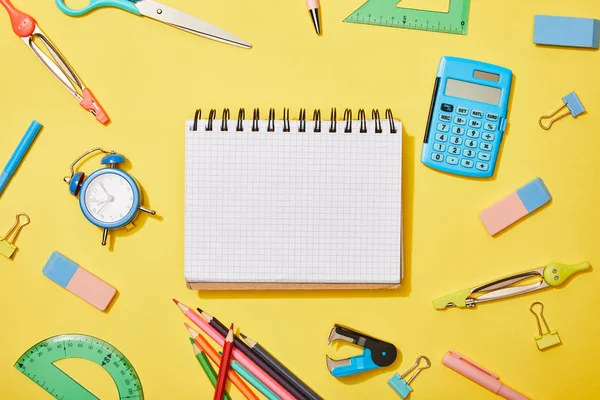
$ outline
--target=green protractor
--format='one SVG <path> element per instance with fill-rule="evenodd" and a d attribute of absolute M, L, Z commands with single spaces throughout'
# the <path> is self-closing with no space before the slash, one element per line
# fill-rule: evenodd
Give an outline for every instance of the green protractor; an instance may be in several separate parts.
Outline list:
<path fill-rule="evenodd" d="M 98 398 L 72 378 L 53 364 L 57 361 L 70 358 L 79 358 L 91 361 L 99 365 L 111 376 L 117 387 L 120 399 L 144 399 L 140 380 L 134 368 L 121 352 L 111 345 L 100 339 L 86 335 L 78 334 L 67 334 L 49 338 L 28 349 L 17 361 L 13 366 L 58 400 L 98 400 Z"/>
<path fill-rule="evenodd" d="M 439 32 L 446 33 L 467 35 L 467 31 L 470 5 L 470 0 L 449 0 L 449 7 L 448 12 L 440 12 L 436 11 L 401 8 L 402 0 L 369 0 L 343 21 L 348 22 L 381 26 Z"/>

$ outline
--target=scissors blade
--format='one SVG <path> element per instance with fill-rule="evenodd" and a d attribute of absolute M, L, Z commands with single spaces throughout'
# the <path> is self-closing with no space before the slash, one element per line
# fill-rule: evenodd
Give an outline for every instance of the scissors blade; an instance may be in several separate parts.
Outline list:
<path fill-rule="evenodd" d="M 245 48 L 252 48 L 251 44 L 220 28 L 186 13 L 151 0 L 142 0 L 134 3 L 142 15 L 170 25 L 188 32 L 207 38 L 221 42 L 234 45 Z"/>

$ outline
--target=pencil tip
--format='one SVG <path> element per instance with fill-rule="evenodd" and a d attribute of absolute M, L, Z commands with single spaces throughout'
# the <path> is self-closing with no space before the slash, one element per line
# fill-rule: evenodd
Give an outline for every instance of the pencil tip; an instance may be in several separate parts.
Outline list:
<path fill-rule="evenodd" d="M 194 340 L 192 339 L 194 338 L 189 337 L 189 340 L 192 345 L 195 344 Z"/>
<path fill-rule="evenodd" d="M 310 12 L 313 23 L 315 30 L 318 35 L 321 33 L 320 22 L 319 13 L 319 9 L 317 8 L 313 9 L 311 9 Z"/>
<path fill-rule="evenodd" d="M 180 303 L 175 299 L 174 298 L 172 299 L 174 303 L 178 305 Z"/>
<path fill-rule="evenodd" d="M 242 333 L 240 333 L 240 336 L 244 339 L 246 339 L 248 337 Z"/>
<path fill-rule="evenodd" d="M 234 329 L 234 325 L 233 322 L 230 326 L 230 330 L 233 330 Z"/>
<path fill-rule="evenodd" d="M 197 307 L 196 309 L 199 313 L 203 313 L 203 310 L 201 308 Z"/>

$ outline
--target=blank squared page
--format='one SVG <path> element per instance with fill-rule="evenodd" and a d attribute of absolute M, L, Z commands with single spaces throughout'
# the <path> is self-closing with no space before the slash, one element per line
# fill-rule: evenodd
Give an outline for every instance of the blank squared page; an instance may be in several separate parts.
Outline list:
<path fill-rule="evenodd" d="M 206 121 L 199 121 L 198 131 L 192 131 L 192 122 L 188 120 L 186 138 L 185 248 L 185 277 L 188 282 L 345 283 L 400 283 L 402 256 L 401 201 L 402 125 L 396 120 L 397 133 L 391 133 L 385 123 L 383 133 L 374 133 L 374 121 L 367 121 L 368 133 L 359 133 L 359 121 L 352 122 L 353 133 L 344 133 L 338 121 L 338 133 L 328 133 L 329 122 L 323 120 L 323 132 L 318 134 L 307 128 L 305 133 L 298 132 L 298 121 L 291 121 L 291 132 L 283 132 L 283 121 L 275 121 L 275 132 L 267 132 L 266 121 L 260 121 L 260 132 L 251 132 L 251 121 L 244 121 L 244 132 L 235 132 L 236 121 L 229 121 L 229 131 L 205 131 Z"/>

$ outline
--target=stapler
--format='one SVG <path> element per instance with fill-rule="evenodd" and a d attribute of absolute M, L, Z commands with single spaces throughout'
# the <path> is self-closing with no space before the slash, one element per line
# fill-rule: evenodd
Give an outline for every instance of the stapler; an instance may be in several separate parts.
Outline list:
<path fill-rule="evenodd" d="M 327 365 L 331 374 L 336 377 L 343 377 L 391 365 L 396 360 L 397 354 L 397 349 L 392 343 L 385 342 L 349 328 L 336 324 L 331 331 L 328 340 L 329 345 L 334 341 L 341 340 L 363 347 L 365 351 L 360 355 L 351 357 L 344 359 L 334 360 L 326 356 Z"/>

